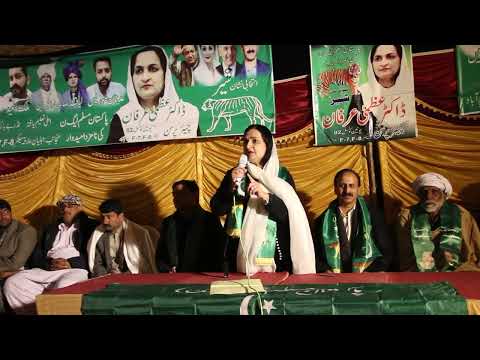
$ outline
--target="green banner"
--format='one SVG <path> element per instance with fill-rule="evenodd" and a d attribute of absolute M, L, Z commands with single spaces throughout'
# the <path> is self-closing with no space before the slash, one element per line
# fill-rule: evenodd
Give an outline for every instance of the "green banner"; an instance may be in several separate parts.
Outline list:
<path fill-rule="evenodd" d="M 410 314 L 427 315 L 467 315 L 466 301 L 447 281 L 427 284 L 341 284 L 325 285 L 309 284 L 265 286 L 266 293 L 257 294 L 209 295 L 209 285 L 132 285 L 112 284 L 99 291 L 83 296 L 82 313 L 88 315 L 165 315 L 169 314 L 188 315 L 354 315 Z"/>
<path fill-rule="evenodd" d="M 315 133 L 315 145 L 321 146 L 332 145 L 365 143 L 369 141 L 397 139 L 417 136 L 415 103 L 411 45 L 310 45 L 312 93 Z"/>
<path fill-rule="evenodd" d="M 463 115 L 480 113 L 480 45 L 456 45 L 456 54 L 457 74 L 459 113 Z"/>
<path fill-rule="evenodd" d="M 265 125 L 275 133 L 275 111 L 271 45 L 155 45 L 150 46 L 137 46 L 77 54 L 46 60 L 23 59 L 21 63 L 13 63 L 0 69 L 0 94 L 6 94 L 0 97 L 0 153 L 102 145 L 107 144 L 157 141 L 216 136 L 241 135 L 245 128 L 254 123 Z"/>

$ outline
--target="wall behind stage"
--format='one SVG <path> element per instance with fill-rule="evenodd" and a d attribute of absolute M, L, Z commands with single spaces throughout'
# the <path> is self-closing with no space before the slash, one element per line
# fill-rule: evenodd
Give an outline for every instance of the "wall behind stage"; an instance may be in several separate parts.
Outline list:
<path fill-rule="evenodd" d="M 125 206 L 127 217 L 140 223 L 158 226 L 162 219 L 174 211 L 171 193 L 171 186 L 174 181 L 181 179 L 195 179 L 200 187 L 201 206 L 209 210 L 209 201 L 227 170 L 236 164 L 242 151 L 241 141 L 232 139 L 182 141 L 174 143 L 153 145 L 127 155 L 113 156 L 91 151 L 53 152 L 40 156 L 24 170 L 3 176 L 0 182 L 1 189 L 0 196 L 7 199 L 11 202 L 15 217 L 20 217 L 39 228 L 53 219 L 55 212 L 54 203 L 66 193 L 76 193 L 82 198 L 87 213 L 96 216 L 99 204 L 105 199 L 111 197 L 120 198 Z M 277 139 L 280 160 L 291 172 L 295 180 L 299 195 L 311 220 L 334 198 L 332 183 L 333 176 L 340 167 L 350 167 L 356 169 L 364 179 L 368 179 L 367 169 L 363 145 L 340 147 L 312 148 L 313 136 L 312 126 L 308 125 L 297 132 Z M 362 183 L 362 192 L 368 194 L 368 180 Z"/>
<path fill-rule="evenodd" d="M 238 137 L 228 139 L 200 140 L 129 146 L 46 151 L 38 153 L 0 156 L 0 197 L 8 199 L 12 204 L 14 216 L 22 218 L 38 227 L 51 221 L 55 215 L 55 202 L 67 192 L 77 193 L 83 198 L 87 213 L 97 216 L 99 204 L 108 196 L 118 196 L 125 202 L 127 216 L 138 222 L 158 226 L 163 218 L 173 212 L 171 183 L 181 178 L 196 179 L 200 185 L 202 206 L 208 209 L 208 202 L 221 180 L 225 171 L 237 163 L 242 148 Z M 454 190 L 453 200 L 475 213 L 480 214 L 479 130 L 480 117 L 462 117 L 442 109 L 455 108 L 455 74 L 453 53 L 414 57 L 415 85 L 417 100 L 417 118 L 420 136 L 416 139 L 394 141 L 381 144 L 383 189 L 379 187 L 378 192 L 384 192 L 387 215 L 391 222 L 398 207 L 410 205 L 417 200 L 410 190 L 410 184 L 416 176 L 426 171 L 438 171 L 451 179 Z M 334 197 L 332 182 L 334 174 L 341 168 L 352 167 L 359 172 L 363 180 L 361 194 L 370 195 L 370 184 L 364 146 L 354 146 L 313 148 L 311 96 L 308 77 L 292 80 L 275 84 L 277 116 L 277 142 L 280 160 L 292 172 L 299 194 L 311 220 L 317 216 Z M 439 84 L 446 84 L 443 94 L 437 95 Z M 431 72 L 432 65 L 437 69 Z"/>

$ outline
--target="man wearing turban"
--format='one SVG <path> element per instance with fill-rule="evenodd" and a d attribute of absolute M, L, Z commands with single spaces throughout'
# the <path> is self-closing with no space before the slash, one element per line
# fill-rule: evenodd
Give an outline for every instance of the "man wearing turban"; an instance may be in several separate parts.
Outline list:
<path fill-rule="evenodd" d="M 50 64 L 44 64 L 39 66 L 37 70 L 37 74 L 40 82 L 40 88 L 36 91 L 32 93 L 32 101 L 35 106 L 40 110 L 47 111 L 59 111 L 61 104 L 61 94 L 56 91 L 55 84 L 56 73 L 55 68 L 55 62 Z"/>
<path fill-rule="evenodd" d="M 480 232 L 475 220 L 465 208 L 446 200 L 452 195 L 452 187 L 449 181 L 442 175 L 435 173 L 427 173 L 420 176 L 413 182 L 412 187 L 420 199 L 419 203 L 407 209 L 402 209 L 398 217 L 396 227 L 400 271 L 480 271 Z"/>
<path fill-rule="evenodd" d="M 56 203 L 62 215 L 56 222 L 48 225 L 36 246 L 27 264 L 30 269 L 20 271 L 8 278 L 4 286 L 4 294 L 12 310 L 18 314 L 31 314 L 35 312 L 35 302 L 36 296 L 42 294 L 44 290 L 65 287 L 88 279 L 88 272 L 86 246 L 89 238 L 97 225 L 97 221 L 91 218 L 83 211 L 82 202 L 79 196 L 72 194 L 65 196 Z"/>

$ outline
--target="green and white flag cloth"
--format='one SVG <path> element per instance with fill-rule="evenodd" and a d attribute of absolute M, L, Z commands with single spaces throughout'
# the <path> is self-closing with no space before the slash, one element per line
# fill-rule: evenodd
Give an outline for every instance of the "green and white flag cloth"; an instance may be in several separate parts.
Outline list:
<path fill-rule="evenodd" d="M 456 45 L 457 82 L 459 111 L 461 115 L 475 114 L 480 113 L 480 45 Z"/>
<path fill-rule="evenodd" d="M 209 285 L 134 285 L 112 284 L 101 290 L 83 296 L 82 305 L 82 313 L 86 315 L 262 315 L 403 315 L 407 314 L 424 315 L 467 315 L 466 300 L 446 281 L 426 284 L 335 284 L 329 285 L 307 284 L 265 286 L 265 292 L 259 294 L 209 295 Z"/>

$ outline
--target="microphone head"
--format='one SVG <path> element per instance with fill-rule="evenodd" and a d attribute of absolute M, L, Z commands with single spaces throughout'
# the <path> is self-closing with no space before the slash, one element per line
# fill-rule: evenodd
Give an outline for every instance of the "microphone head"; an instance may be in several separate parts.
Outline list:
<path fill-rule="evenodd" d="M 242 154 L 239 160 L 239 164 L 237 164 L 241 167 L 245 168 L 248 162 L 248 156 L 244 154 Z"/>

